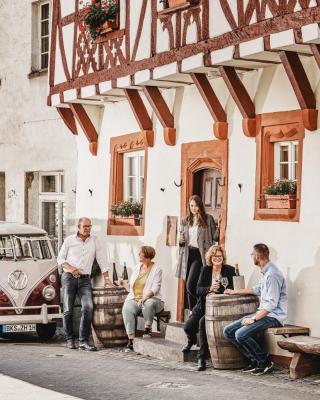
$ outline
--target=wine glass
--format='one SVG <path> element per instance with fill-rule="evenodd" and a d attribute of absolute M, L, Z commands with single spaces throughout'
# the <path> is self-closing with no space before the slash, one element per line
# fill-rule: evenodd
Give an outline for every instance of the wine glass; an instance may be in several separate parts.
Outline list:
<path fill-rule="evenodd" d="M 221 283 L 225 290 L 226 290 L 227 287 L 229 283 L 229 281 L 227 277 L 222 277 L 221 279 Z"/>

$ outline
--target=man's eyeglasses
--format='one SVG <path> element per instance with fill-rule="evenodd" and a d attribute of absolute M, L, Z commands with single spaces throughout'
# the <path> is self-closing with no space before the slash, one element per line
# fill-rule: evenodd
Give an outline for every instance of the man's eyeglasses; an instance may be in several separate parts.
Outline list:
<path fill-rule="evenodd" d="M 92 225 L 80 225 L 81 227 L 86 228 L 92 228 Z"/>

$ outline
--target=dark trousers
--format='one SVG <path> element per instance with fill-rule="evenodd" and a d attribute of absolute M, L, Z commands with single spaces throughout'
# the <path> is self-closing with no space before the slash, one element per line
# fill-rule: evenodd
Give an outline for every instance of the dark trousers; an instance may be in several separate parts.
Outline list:
<path fill-rule="evenodd" d="M 189 248 L 189 253 L 187 269 L 186 286 L 188 301 L 189 308 L 191 311 L 196 304 L 197 302 L 196 290 L 197 284 L 199 277 L 201 271 L 202 263 L 201 255 L 198 249 L 194 248 Z"/>
<path fill-rule="evenodd" d="M 92 294 L 91 289 L 91 282 L 89 277 L 82 277 L 76 278 L 70 273 L 63 272 L 61 280 L 63 293 L 63 322 L 65 333 L 67 340 L 74 338 L 73 327 L 73 307 L 77 293 L 81 302 L 81 316 L 79 332 L 79 343 L 88 342 L 90 333 L 93 310 Z"/>
<path fill-rule="evenodd" d="M 224 329 L 224 336 L 232 342 L 246 358 L 249 363 L 255 362 L 262 366 L 266 365 L 268 361 L 268 354 L 263 349 L 261 345 L 257 339 L 256 335 L 264 331 L 268 328 L 274 327 L 278 327 L 281 325 L 277 319 L 267 316 L 249 325 L 243 326 L 241 321 L 254 316 L 250 315 L 242 318 L 228 325 Z"/>
<path fill-rule="evenodd" d="M 209 356 L 209 351 L 206 332 L 205 323 L 205 316 L 200 314 L 192 314 L 189 318 L 185 324 L 184 329 L 186 334 L 188 338 L 191 342 L 196 343 L 196 336 L 199 331 L 200 350 L 198 354 L 198 358 L 207 359 Z"/>

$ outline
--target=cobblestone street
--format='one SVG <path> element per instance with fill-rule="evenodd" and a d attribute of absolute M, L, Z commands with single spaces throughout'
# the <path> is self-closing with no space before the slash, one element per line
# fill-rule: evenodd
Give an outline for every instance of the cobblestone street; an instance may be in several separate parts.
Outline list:
<path fill-rule="evenodd" d="M 131 399 L 135 398 L 156 400 L 161 399 L 207 399 L 212 398 L 213 394 L 215 399 L 235 398 L 240 400 L 251 399 L 313 399 L 320 395 L 320 374 L 311 378 L 292 381 L 288 378 L 288 373 L 286 369 L 277 367 L 273 374 L 261 377 L 255 377 L 236 371 L 221 371 L 210 368 L 205 372 L 199 373 L 194 370 L 194 365 L 190 363 L 182 364 L 157 360 L 134 353 L 126 353 L 121 349 L 107 349 L 94 353 L 74 351 L 68 351 L 64 346 L 64 342 L 39 343 L 35 340 L 30 339 L 18 342 L 0 341 L 1 360 L 0 373 L 50 390 L 83 399 L 92 400 L 117 399 Z M 4 399 L 10 394 L 10 386 L 1 390 Z M 50 399 L 62 399 L 70 397 L 55 397 L 50 391 Z M 42 398 L 43 394 L 38 397 L 34 394 L 30 399 L 36 400 Z M 11 396 L 11 400 L 16 398 Z"/>

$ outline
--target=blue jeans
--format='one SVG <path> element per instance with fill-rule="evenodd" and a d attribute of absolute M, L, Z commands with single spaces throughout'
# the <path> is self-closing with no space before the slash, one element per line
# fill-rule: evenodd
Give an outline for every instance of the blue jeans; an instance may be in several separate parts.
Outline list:
<path fill-rule="evenodd" d="M 281 326 L 280 322 L 277 319 L 267 316 L 249 325 L 243 326 L 242 321 L 249 318 L 255 315 L 250 315 L 242 318 L 228 325 L 224 329 L 224 336 L 232 342 L 251 364 L 255 362 L 262 366 L 266 365 L 268 361 L 268 355 L 262 348 L 255 338 L 258 333 L 272 327 L 277 327 Z"/>
<path fill-rule="evenodd" d="M 89 277 L 84 277 L 76 278 L 70 273 L 63 272 L 61 280 L 63 293 L 63 322 L 66 338 L 69 340 L 74 338 L 73 327 L 73 307 L 77 293 L 81 302 L 81 316 L 79 332 L 79 343 L 88 342 L 90 333 L 93 310 L 92 294 L 91 289 L 91 282 Z"/>

